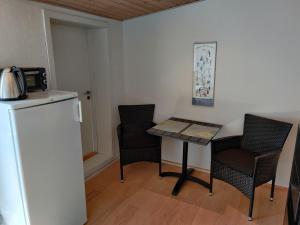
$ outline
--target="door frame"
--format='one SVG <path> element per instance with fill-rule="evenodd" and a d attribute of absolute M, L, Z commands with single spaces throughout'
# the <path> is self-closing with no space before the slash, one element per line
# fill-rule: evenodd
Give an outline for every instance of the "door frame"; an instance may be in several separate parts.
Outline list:
<path fill-rule="evenodd" d="M 47 78 L 49 82 L 49 89 L 57 89 L 57 85 L 55 67 L 53 45 L 51 29 L 51 19 L 55 19 L 77 24 L 96 29 L 102 30 L 108 35 L 110 27 L 110 23 L 105 19 L 98 18 L 84 14 L 80 13 L 74 13 L 67 10 L 56 10 L 51 8 L 42 9 L 42 13 L 43 17 L 45 38 L 46 42 L 46 46 L 48 61 L 48 71 Z M 113 109 L 112 101 L 110 98 L 107 106 L 108 112 L 106 112 L 104 118 L 96 116 L 95 118 L 97 121 L 97 144 L 98 150 L 97 154 L 92 157 L 87 159 L 84 163 L 85 177 L 87 178 L 93 175 L 109 162 L 113 159 L 107 154 L 107 150 L 112 151 L 113 147 L 113 134 L 112 130 L 113 124 L 112 116 L 111 116 Z M 107 72 L 103 75 L 108 82 L 106 85 L 111 86 L 111 71 L 110 67 L 111 67 L 110 57 L 108 54 L 105 59 L 108 63 L 105 69 Z M 105 130 L 100 124 L 104 121 L 102 121 L 105 117 L 109 122 L 105 128 Z M 99 90 L 94 90 L 92 86 L 91 87 L 92 91 L 95 95 L 101 93 Z M 108 41 L 104 43 L 109 47 L 109 43 Z M 105 93 L 110 96 L 111 96 L 111 93 Z M 93 107 L 98 108 L 94 104 Z M 112 141 L 107 141 L 110 139 Z"/>
<path fill-rule="evenodd" d="M 45 9 L 43 9 L 42 12 L 44 22 L 44 26 L 46 42 L 46 46 L 48 58 L 49 72 L 47 79 L 48 79 L 49 83 L 51 89 L 57 89 L 57 85 L 55 67 L 54 57 L 53 44 L 51 26 L 51 19 L 61 20 L 62 21 L 80 25 L 96 29 L 107 29 L 108 27 L 108 23 L 103 21 L 93 19 L 81 16 L 73 15 L 56 11 Z"/>

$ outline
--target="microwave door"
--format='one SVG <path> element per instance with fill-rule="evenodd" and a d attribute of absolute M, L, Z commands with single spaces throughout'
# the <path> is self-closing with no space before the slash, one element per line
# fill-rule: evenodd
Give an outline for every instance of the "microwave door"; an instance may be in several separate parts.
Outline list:
<path fill-rule="evenodd" d="M 28 91 L 33 91 L 37 88 L 34 88 L 38 86 L 37 85 L 36 76 L 32 75 L 27 75 L 26 78 L 27 85 Z"/>

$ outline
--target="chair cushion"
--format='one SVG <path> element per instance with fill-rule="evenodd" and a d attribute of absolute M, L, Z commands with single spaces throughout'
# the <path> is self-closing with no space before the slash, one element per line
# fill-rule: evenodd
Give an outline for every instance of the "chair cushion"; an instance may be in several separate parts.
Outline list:
<path fill-rule="evenodd" d="M 150 135 L 144 131 L 140 132 L 131 132 L 123 133 L 123 148 L 142 148 L 159 147 L 160 145 L 160 138 L 156 136 Z"/>
<path fill-rule="evenodd" d="M 255 156 L 259 155 L 258 154 L 254 152 L 249 151 L 242 149 L 229 149 L 227 150 L 221 151 L 214 154 L 214 156 L 213 160 L 217 161 L 227 166 L 232 169 L 240 172 L 249 176 L 252 176 L 254 171 L 255 160 Z"/>

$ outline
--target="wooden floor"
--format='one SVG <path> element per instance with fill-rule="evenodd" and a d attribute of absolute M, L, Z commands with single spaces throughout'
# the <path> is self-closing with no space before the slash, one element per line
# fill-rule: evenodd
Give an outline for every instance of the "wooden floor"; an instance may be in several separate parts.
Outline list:
<path fill-rule="evenodd" d="M 185 185 L 177 197 L 170 195 L 177 178 L 159 178 L 157 164 L 149 163 L 137 163 L 125 167 L 125 182 L 120 184 L 119 177 L 119 164 L 117 161 L 96 176 L 89 180 L 86 184 L 88 215 L 88 221 L 87 225 L 194 225 L 244 225 L 248 224 L 257 225 L 282 225 L 284 216 L 286 197 L 287 191 L 282 188 L 275 189 L 275 201 L 269 202 L 270 186 L 266 185 L 258 188 L 256 192 L 254 207 L 254 219 L 251 223 L 247 221 L 247 216 L 249 200 L 234 188 L 229 185 L 217 180 L 214 183 L 214 194 L 211 198 L 208 193 L 208 190 L 197 184 L 189 182 Z M 169 165 L 163 165 L 163 171 L 179 171 L 180 168 Z M 200 172 L 195 172 L 192 174 L 208 180 L 208 175 Z"/>

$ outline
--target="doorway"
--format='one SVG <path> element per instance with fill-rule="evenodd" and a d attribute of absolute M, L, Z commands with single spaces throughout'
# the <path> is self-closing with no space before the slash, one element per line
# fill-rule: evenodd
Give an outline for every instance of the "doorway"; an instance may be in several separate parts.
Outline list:
<path fill-rule="evenodd" d="M 84 168 L 86 177 L 91 176 L 114 159 L 113 146 L 114 140 L 113 133 L 113 120 L 112 116 L 113 104 L 111 94 L 111 70 L 112 64 L 110 56 L 112 49 L 110 44 L 111 34 L 113 27 L 109 21 L 93 16 L 80 13 L 69 13 L 47 9 L 43 10 L 44 26 L 48 63 L 48 71 L 49 89 L 58 89 L 73 90 L 77 91 L 82 102 L 82 106 L 87 105 L 87 109 L 83 109 L 84 124 L 82 124 L 82 132 L 83 154 L 89 157 L 84 157 Z M 63 30 L 61 36 L 56 34 L 52 35 L 54 25 L 67 27 L 66 29 L 54 29 L 59 32 Z M 58 39 L 62 39 L 62 48 L 69 47 L 63 51 L 59 48 L 56 41 L 52 40 L 58 36 Z M 88 69 L 82 70 L 83 66 L 77 70 L 73 69 L 82 64 L 88 65 Z M 77 88 L 76 85 L 85 83 L 85 84 Z M 74 86 L 70 86 L 71 82 L 75 82 Z M 79 49 L 80 45 L 83 49 Z M 72 47 L 75 46 L 75 51 Z M 76 80 L 77 78 L 82 80 Z M 89 116 L 89 118 L 84 117 Z M 90 158 L 92 152 L 92 157 Z"/>
<path fill-rule="evenodd" d="M 92 47 L 89 42 L 89 36 L 90 28 L 83 25 L 52 19 L 50 22 L 51 26 L 52 40 L 54 60 L 56 76 L 56 84 L 58 90 L 73 91 L 77 92 L 82 105 L 83 121 L 81 125 L 82 146 L 84 159 L 87 159 L 94 155 L 98 152 L 97 124 L 96 117 L 94 96 L 94 92 L 92 89 L 93 76 L 92 71 L 93 65 L 91 65 L 91 55 L 90 50 Z"/>

